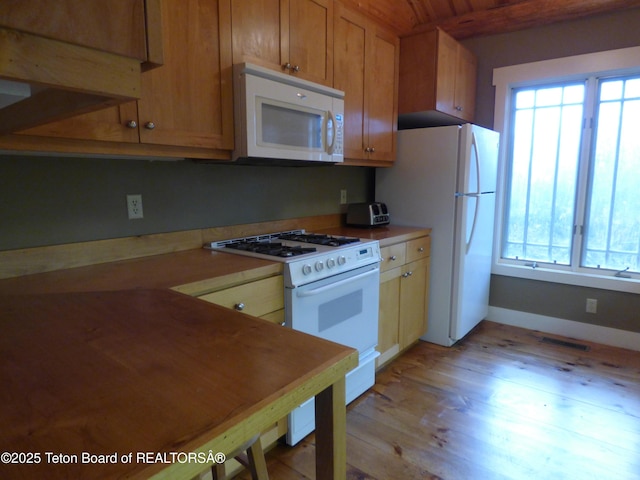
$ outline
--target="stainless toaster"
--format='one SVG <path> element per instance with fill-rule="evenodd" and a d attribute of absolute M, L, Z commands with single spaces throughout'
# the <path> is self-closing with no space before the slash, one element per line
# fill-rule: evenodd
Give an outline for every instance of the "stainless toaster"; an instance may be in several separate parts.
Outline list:
<path fill-rule="evenodd" d="M 373 226 L 389 224 L 390 218 L 386 204 L 378 202 L 373 202 L 371 203 L 357 203 L 348 205 L 346 222 L 348 225 L 359 226 Z"/>

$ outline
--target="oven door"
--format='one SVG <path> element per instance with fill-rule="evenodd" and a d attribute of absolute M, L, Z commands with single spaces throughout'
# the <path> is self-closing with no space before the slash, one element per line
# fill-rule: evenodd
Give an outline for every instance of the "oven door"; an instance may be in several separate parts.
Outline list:
<path fill-rule="evenodd" d="M 285 302 L 286 326 L 316 336 L 357 349 L 361 354 L 377 345 L 379 297 L 379 262 L 346 272 L 299 287 L 287 290 Z"/>
<path fill-rule="evenodd" d="M 375 380 L 375 359 L 379 353 L 373 348 L 377 345 L 378 327 L 379 284 L 379 262 L 375 264 L 353 270 L 286 291 L 285 299 L 286 325 L 294 329 L 358 349 L 359 353 L 359 365 L 346 375 L 346 403 L 350 402 L 374 384 Z M 288 414 L 288 429 L 286 437 L 287 444 L 294 445 L 315 429 L 315 403 L 313 397 Z"/>

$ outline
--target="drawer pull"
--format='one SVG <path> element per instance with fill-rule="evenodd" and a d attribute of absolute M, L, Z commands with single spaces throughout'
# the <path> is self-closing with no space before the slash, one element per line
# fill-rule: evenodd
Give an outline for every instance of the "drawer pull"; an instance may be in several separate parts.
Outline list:
<path fill-rule="evenodd" d="M 245 304 L 241 302 L 239 303 L 237 303 L 234 307 L 235 310 L 239 311 L 243 311 L 245 307 Z"/>
<path fill-rule="evenodd" d="M 424 247 L 419 247 L 418 250 L 418 252 L 422 253 L 423 251 L 424 253 Z"/>

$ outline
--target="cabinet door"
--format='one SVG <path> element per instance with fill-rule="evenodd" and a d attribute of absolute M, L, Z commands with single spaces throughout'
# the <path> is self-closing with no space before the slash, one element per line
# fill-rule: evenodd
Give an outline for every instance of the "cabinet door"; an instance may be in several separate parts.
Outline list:
<path fill-rule="evenodd" d="M 288 61 L 288 28 L 284 28 L 281 35 L 281 19 L 288 19 L 288 1 L 278 0 L 231 0 L 231 7 L 233 54 L 233 63 L 253 63 L 282 72 L 283 65 Z M 283 53 L 282 37 L 285 41 L 287 50 Z"/>
<path fill-rule="evenodd" d="M 365 122 L 365 105 L 366 77 L 365 68 L 366 40 L 367 36 L 366 21 L 363 17 L 345 8 L 339 2 L 336 7 L 334 27 L 334 87 L 345 92 L 344 157 L 350 159 L 366 159 L 365 148 L 366 139 Z"/>
<path fill-rule="evenodd" d="M 344 7 L 337 2 L 334 27 L 334 87 L 345 92 L 345 163 L 364 165 L 369 161 L 391 161 L 395 160 L 399 55 L 399 39 L 394 35 L 382 30 L 363 16 Z"/>
<path fill-rule="evenodd" d="M 399 332 L 401 288 L 401 268 L 398 267 L 381 273 L 380 284 L 380 288 L 378 334 L 378 344 L 376 350 L 381 353 L 377 360 L 377 366 L 382 365 L 399 353 Z"/>
<path fill-rule="evenodd" d="M 231 55 L 230 8 L 229 0 L 163 0 L 162 8 L 165 66 L 143 74 L 143 96 L 138 102 L 141 143 L 193 147 L 206 147 L 232 150 L 233 146 L 232 62 Z"/>
<path fill-rule="evenodd" d="M 369 158 L 376 161 L 394 161 L 396 154 L 397 106 L 399 53 L 399 39 L 395 36 L 387 33 L 377 27 L 373 27 L 371 36 L 371 54 L 367 54 L 366 66 L 368 90 L 366 94 L 367 103 L 365 109 L 365 115 L 367 122 L 368 142 L 370 151 Z"/>
<path fill-rule="evenodd" d="M 252 63 L 297 76 L 304 79 L 331 86 L 333 85 L 332 47 L 333 43 L 333 0 L 232 0 L 233 63 Z"/>
<path fill-rule="evenodd" d="M 475 111 L 475 103 L 476 91 L 475 93 L 477 70 L 477 58 L 468 50 L 461 45 L 458 45 L 458 51 L 456 69 L 456 79 L 454 101 L 454 107 L 457 116 L 470 122 L 474 121 Z"/>
<path fill-rule="evenodd" d="M 400 349 L 403 349 L 415 342 L 419 337 L 425 333 L 427 326 L 428 287 L 429 271 L 429 258 L 406 264 L 402 269 L 401 282 L 399 336 Z"/>
<path fill-rule="evenodd" d="M 292 73 L 301 78 L 329 86 L 333 86 L 333 25 L 333 0 L 290 0 L 288 8 L 288 39 L 284 38 L 286 32 L 283 27 L 282 49 L 286 49 L 288 40 L 288 62 L 295 68 L 300 68 Z"/>
<path fill-rule="evenodd" d="M 457 40 L 441 31 L 438 31 L 437 40 L 437 66 L 436 95 L 436 110 L 452 115 L 457 116 L 458 112 L 455 108 L 455 103 L 458 45 Z"/>

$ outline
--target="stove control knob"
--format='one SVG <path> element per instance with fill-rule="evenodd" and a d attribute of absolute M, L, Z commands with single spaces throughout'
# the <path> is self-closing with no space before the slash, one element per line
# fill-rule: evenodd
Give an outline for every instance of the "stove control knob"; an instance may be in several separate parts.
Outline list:
<path fill-rule="evenodd" d="M 339 256 L 337 260 L 338 265 L 343 265 L 345 264 L 347 260 L 345 256 Z"/>
<path fill-rule="evenodd" d="M 308 264 L 304 264 L 302 268 L 302 273 L 305 275 L 309 275 L 312 271 L 312 269 L 310 265 Z"/>
<path fill-rule="evenodd" d="M 335 267 L 336 263 L 336 262 L 333 258 L 329 258 L 326 262 L 326 264 L 327 268 L 331 269 L 331 268 Z"/>
<path fill-rule="evenodd" d="M 315 264 L 315 268 L 317 272 L 321 272 L 323 270 L 324 266 L 323 262 L 321 261 L 317 261 Z"/>

